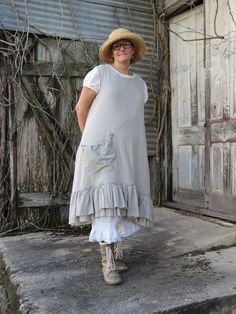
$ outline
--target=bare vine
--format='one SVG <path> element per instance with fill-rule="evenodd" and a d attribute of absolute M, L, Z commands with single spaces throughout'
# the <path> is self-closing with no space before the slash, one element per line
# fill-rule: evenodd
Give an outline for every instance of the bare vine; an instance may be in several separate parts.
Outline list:
<path fill-rule="evenodd" d="M 0 180 L 0 232 L 2 236 L 12 232 L 30 229 L 47 230 L 53 230 L 52 226 L 56 228 L 64 225 L 62 209 L 64 204 L 60 205 L 61 193 L 65 193 L 70 190 L 73 167 L 73 159 L 79 138 L 74 131 L 77 124 L 74 112 L 74 106 L 80 90 L 82 77 L 97 61 L 97 49 L 93 49 L 95 45 L 88 45 L 81 40 L 76 29 L 78 40 L 82 48 L 86 66 L 82 68 L 81 77 L 72 79 L 65 73 L 69 63 L 71 69 L 75 70 L 74 66 L 77 62 L 69 51 L 71 45 L 77 45 L 75 40 L 64 40 L 60 37 L 55 37 L 45 34 L 29 33 L 29 22 L 28 3 L 25 5 L 25 23 L 24 32 L 7 30 L 3 28 L 0 35 L 0 58 L 2 70 L 0 79 L 1 91 L 1 110 L 0 117 L 8 129 L 8 117 L 11 116 L 11 124 L 15 127 L 7 131 L 6 136 L 1 136 L 0 149 L 3 149 L 4 160 L 0 158 L 0 165 L 3 170 Z M 12 180 L 17 180 L 18 173 L 13 170 L 17 164 L 17 142 L 25 140 L 24 132 L 26 128 L 25 123 L 32 114 L 44 132 L 44 137 L 48 143 L 52 153 L 48 165 L 51 161 L 53 168 L 53 175 L 48 184 L 44 186 L 45 192 L 49 192 L 48 206 L 40 210 L 41 214 L 31 218 L 25 214 L 27 210 L 19 209 L 17 199 L 19 194 L 25 186 L 13 185 Z M 37 60 L 36 52 L 39 45 L 49 51 L 54 46 L 55 55 L 60 55 L 62 59 L 58 62 L 58 57 L 51 59 L 52 69 L 51 74 L 46 77 L 41 71 L 41 64 Z M 66 128 L 66 132 L 58 120 L 56 104 L 62 97 L 68 104 Z M 38 186 L 37 172 L 31 188 L 35 192 L 42 190 Z M 30 68 L 36 75 L 36 79 L 26 75 L 28 64 L 32 66 Z M 66 80 L 72 80 L 72 88 L 67 89 Z M 72 15 L 73 26 L 76 28 L 76 24 Z M 45 82 L 42 89 L 39 82 Z M 17 17 L 20 18 L 12 2 Z M 64 68 L 59 69 L 58 64 Z M 20 99 L 20 107 L 17 103 Z M 19 108 L 15 114 L 15 112 L 15 108 Z M 62 15 L 63 10 L 60 3 Z M 58 87 L 54 88 L 56 83 Z"/>

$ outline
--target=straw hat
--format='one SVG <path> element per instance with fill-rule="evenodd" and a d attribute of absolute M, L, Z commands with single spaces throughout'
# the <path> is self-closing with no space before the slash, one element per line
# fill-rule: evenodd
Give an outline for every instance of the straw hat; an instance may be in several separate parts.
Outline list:
<path fill-rule="evenodd" d="M 135 33 L 131 32 L 126 29 L 122 28 L 118 28 L 118 29 L 113 30 L 110 34 L 108 38 L 102 45 L 100 48 L 99 52 L 99 56 L 102 62 L 105 63 L 112 63 L 111 58 L 111 45 L 117 41 L 125 39 L 130 41 L 133 45 L 134 49 L 134 55 L 130 63 L 134 63 L 138 61 L 143 57 L 146 50 L 145 42 L 141 36 Z"/>

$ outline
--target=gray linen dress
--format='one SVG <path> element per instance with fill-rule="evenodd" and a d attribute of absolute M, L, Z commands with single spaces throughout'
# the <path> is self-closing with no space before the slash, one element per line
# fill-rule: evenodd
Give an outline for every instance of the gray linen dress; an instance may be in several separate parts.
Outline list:
<path fill-rule="evenodd" d="M 144 105 L 148 98 L 146 84 L 137 74 L 127 75 L 121 73 L 114 69 L 111 65 L 105 64 L 96 67 L 88 73 L 84 80 L 84 85 L 94 90 L 97 94 L 90 108 L 76 157 L 74 178 L 70 204 L 69 221 L 70 225 L 90 224 L 97 217 L 115 217 L 120 216 L 125 217 L 142 226 L 150 226 L 153 222 L 153 206 L 150 196 L 149 169 L 148 164 L 144 120 Z"/>

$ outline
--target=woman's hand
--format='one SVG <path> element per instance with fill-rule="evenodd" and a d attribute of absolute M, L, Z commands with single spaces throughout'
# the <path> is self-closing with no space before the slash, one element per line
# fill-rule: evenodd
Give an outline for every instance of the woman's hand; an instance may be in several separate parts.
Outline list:
<path fill-rule="evenodd" d="M 88 113 L 88 112 L 93 101 L 96 96 L 96 92 L 93 90 L 89 88 L 84 86 L 82 89 L 78 102 L 76 105 L 76 110 L 79 126 L 82 134 L 85 126 Z"/>

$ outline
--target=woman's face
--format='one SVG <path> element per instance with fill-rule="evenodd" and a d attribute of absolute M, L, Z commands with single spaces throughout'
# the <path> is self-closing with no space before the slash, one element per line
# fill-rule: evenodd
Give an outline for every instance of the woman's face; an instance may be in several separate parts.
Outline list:
<path fill-rule="evenodd" d="M 113 43 L 112 48 L 112 57 L 114 58 L 114 62 L 122 63 L 126 63 L 130 64 L 130 62 L 134 53 L 134 49 L 132 44 L 130 41 L 126 40 L 120 40 Z"/>

